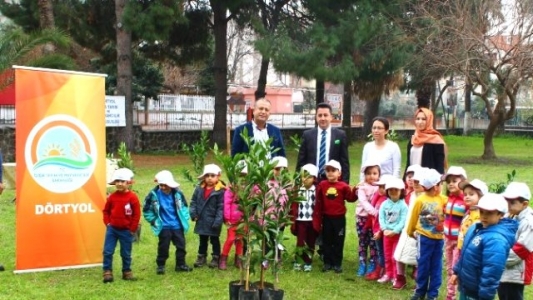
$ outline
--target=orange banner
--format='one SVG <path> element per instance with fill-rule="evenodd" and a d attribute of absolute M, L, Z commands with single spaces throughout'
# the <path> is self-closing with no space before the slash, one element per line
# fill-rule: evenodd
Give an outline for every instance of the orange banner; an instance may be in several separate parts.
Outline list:
<path fill-rule="evenodd" d="M 16 192 L 16 273 L 101 265 L 105 228 L 102 224 L 102 211 L 105 204 L 106 181 L 105 146 L 105 83 L 103 75 L 20 67 L 15 68 L 16 114 Z"/>

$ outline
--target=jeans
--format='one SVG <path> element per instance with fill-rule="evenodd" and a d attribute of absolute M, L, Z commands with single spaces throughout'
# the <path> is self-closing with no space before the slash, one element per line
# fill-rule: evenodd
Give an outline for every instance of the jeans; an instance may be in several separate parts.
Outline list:
<path fill-rule="evenodd" d="M 118 241 L 120 244 L 120 253 L 122 260 L 122 272 L 131 271 L 131 264 L 132 260 L 131 255 L 132 249 L 132 245 L 134 237 L 130 231 L 126 229 L 117 229 L 109 225 L 108 224 L 106 231 L 103 253 L 103 270 L 112 270 L 113 259 L 113 255 Z"/>
<path fill-rule="evenodd" d="M 156 261 L 157 265 L 161 267 L 165 266 L 166 261 L 169 256 L 169 251 L 170 243 L 172 242 L 176 248 L 175 256 L 176 260 L 176 266 L 186 265 L 185 261 L 186 249 L 186 245 L 184 233 L 182 229 L 177 230 L 175 229 L 162 229 L 159 235 L 158 250 Z"/>
<path fill-rule="evenodd" d="M 416 289 L 415 294 L 421 296 L 427 296 L 427 298 L 438 298 L 439 288 L 442 282 L 442 265 L 443 247 L 444 243 L 442 239 L 434 239 L 418 234 L 417 240 L 418 244 L 418 250 L 417 261 L 418 267 L 416 281 Z"/>

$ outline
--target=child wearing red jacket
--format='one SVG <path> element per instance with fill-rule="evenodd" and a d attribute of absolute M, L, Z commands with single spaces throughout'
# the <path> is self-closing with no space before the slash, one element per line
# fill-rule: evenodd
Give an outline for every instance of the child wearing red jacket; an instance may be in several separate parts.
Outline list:
<path fill-rule="evenodd" d="M 376 280 L 381 279 L 383 273 L 385 268 L 385 260 L 383 242 L 383 235 L 380 227 L 379 218 L 379 211 L 381 204 L 387 200 L 387 197 L 385 187 L 386 182 L 392 178 L 395 178 L 391 175 L 386 174 L 382 175 L 378 181 L 372 184 L 379 188 L 372 198 L 371 204 L 378 213 L 378 215 L 371 215 L 368 219 L 367 225 L 371 228 L 373 236 L 377 250 L 376 257 L 372 259 L 377 262 L 377 264 L 374 270 L 366 275 L 365 278 L 367 280 Z"/>
<path fill-rule="evenodd" d="M 115 171 L 113 175 L 111 185 L 115 185 L 116 191 L 109 195 L 103 211 L 103 220 L 106 227 L 106 232 L 103 253 L 103 282 L 108 283 L 113 282 L 112 266 L 113 256 L 117 243 L 120 242 L 120 252 L 122 259 L 122 279 L 127 280 L 134 280 L 133 274 L 131 268 L 131 255 L 133 239 L 138 227 L 141 214 L 140 202 L 136 194 L 128 189 L 133 176 L 133 171 L 126 168 L 122 168 Z"/>
<path fill-rule="evenodd" d="M 344 246 L 346 227 L 346 210 L 345 201 L 351 202 L 355 202 L 350 186 L 344 182 L 339 181 L 342 170 L 339 162 L 335 160 L 330 160 L 325 166 L 326 176 L 327 180 L 321 181 L 317 187 L 315 207 L 313 213 L 313 228 L 318 232 L 322 232 L 322 244 L 324 259 L 323 272 L 333 270 L 337 273 L 342 273 L 343 250 Z"/>

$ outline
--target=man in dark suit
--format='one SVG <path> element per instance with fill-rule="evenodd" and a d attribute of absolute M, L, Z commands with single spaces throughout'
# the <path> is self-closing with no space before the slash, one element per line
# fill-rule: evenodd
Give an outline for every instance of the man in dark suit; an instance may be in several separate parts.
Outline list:
<path fill-rule="evenodd" d="M 268 124 L 267 122 L 270 115 L 270 110 L 271 104 L 267 99 L 263 98 L 257 100 L 254 107 L 253 116 L 254 116 L 253 120 L 241 125 L 236 128 L 233 136 L 231 154 L 232 157 L 239 153 L 248 153 L 249 151 L 248 147 L 240 135 L 246 127 L 248 136 L 253 137 L 253 142 L 261 141 L 264 142 L 270 138 L 274 138 L 271 144 L 271 157 L 280 156 L 286 156 L 283 140 L 280 129 L 272 124 Z"/>
<path fill-rule="evenodd" d="M 304 131 L 301 145 L 299 151 L 296 169 L 297 173 L 302 166 L 309 163 L 316 165 L 319 169 L 318 180 L 325 179 L 324 167 L 325 163 L 332 159 L 340 162 L 342 170 L 341 180 L 349 184 L 350 174 L 347 139 L 344 131 L 340 129 L 331 127 L 331 122 L 333 118 L 332 113 L 332 109 L 330 105 L 326 103 L 319 103 L 316 110 L 316 119 L 319 127 Z M 324 152 L 323 156 L 321 157 L 321 152 Z M 323 164 L 321 167 L 321 158 Z"/>

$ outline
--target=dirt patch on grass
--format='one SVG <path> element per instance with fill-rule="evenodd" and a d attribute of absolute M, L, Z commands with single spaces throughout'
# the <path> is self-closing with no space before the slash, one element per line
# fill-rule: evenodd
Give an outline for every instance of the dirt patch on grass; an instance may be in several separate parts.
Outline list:
<path fill-rule="evenodd" d="M 483 159 L 480 157 L 463 157 L 456 160 L 461 164 L 476 164 L 493 165 L 497 166 L 502 165 L 513 165 L 520 166 L 527 165 L 531 164 L 531 160 L 515 158 L 503 157 L 499 157 L 495 159 L 487 160 Z"/>
<path fill-rule="evenodd" d="M 190 163 L 189 157 L 182 155 L 164 155 L 142 154 L 132 154 L 132 158 L 134 161 L 134 165 L 138 166 L 158 168 L 173 166 L 178 165 L 185 165 Z"/>

